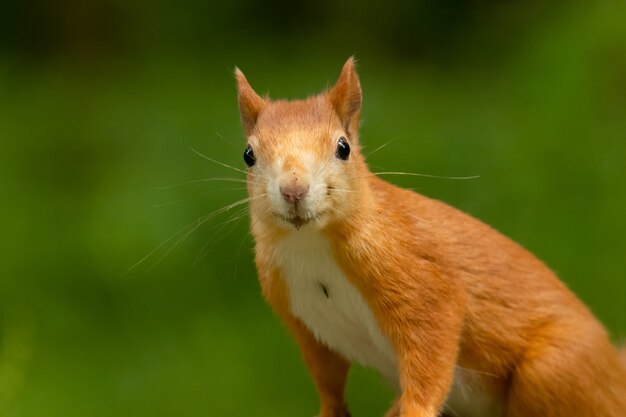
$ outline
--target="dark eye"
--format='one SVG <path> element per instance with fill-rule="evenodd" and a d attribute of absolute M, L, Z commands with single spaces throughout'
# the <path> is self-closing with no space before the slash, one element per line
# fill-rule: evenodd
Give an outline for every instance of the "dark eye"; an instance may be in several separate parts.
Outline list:
<path fill-rule="evenodd" d="M 348 160 L 350 152 L 350 147 L 348 143 L 344 137 L 341 137 L 338 141 L 336 152 L 336 157 L 342 160 Z"/>
<path fill-rule="evenodd" d="M 251 166 L 255 165 L 256 159 L 251 145 L 249 144 L 248 144 L 243 154 L 243 156 L 244 160 L 248 167 L 253 167 Z"/>

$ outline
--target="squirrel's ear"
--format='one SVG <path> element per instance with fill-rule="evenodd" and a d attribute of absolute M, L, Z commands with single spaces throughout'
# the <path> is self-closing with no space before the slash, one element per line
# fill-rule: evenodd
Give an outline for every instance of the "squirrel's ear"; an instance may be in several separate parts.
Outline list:
<path fill-rule="evenodd" d="M 349 134 L 354 134 L 358 128 L 358 123 L 361 109 L 362 99 L 362 94 L 358 75 L 355 68 L 355 60 L 351 56 L 346 62 L 337 81 L 328 94 L 329 99 L 343 126 Z"/>
<path fill-rule="evenodd" d="M 253 130 L 259 115 L 263 109 L 267 106 L 267 101 L 259 96 L 253 89 L 248 82 L 246 78 L 239 68 L 235 68 L 235 75 L 237 83 L 238 95 L 238 103 L 242 125 L 246 136 L 250 136 Z"/>

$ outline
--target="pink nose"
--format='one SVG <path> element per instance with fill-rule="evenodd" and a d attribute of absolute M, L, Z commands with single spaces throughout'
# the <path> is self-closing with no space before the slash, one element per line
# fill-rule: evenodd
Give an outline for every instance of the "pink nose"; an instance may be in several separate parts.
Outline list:
<path fill-rule="evenodd" d="M 280 186 L 280 191 L 283 197 L 287 202 L 291 203 L 295 203 L 301 200 L 305 197 L 309 190 L 309 186 L 295 183 L 293 183 L 286 186 Z"/>

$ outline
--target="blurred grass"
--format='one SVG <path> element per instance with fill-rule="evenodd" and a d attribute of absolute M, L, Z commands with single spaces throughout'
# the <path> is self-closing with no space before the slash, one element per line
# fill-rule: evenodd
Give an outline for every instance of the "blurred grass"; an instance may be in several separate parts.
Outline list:
<path fill-rule="evenodd" d="M 224 224 L 230 215 L 222 215 L 199 228 L 168 252 L 169 244 L 127 274 L 127 269 L 194 219 L 245 196 L 240 184 L 215 182 L 160 188 L 199 178 L 242 176 L 196 156 L 190 148 L 239 168 L 244 142 L 239 125 L 231 69 L 239 64 L 258 91 L 269 91 L 273 97 L 302 97 L 332 83 L 349 51 L 312 44 L 283 53 L 280 42 L 266 49 L 257 44 L 207 52 L 203 58 L 181 52 L 106 60 L 94 65 L 51 59 L 42 64 L 26 65 L 7 56 L 0 60 L 0 190 L 3 197 L 0 206 L 0 416 L 168 416 L 247 415 L 268 416 L 313 415 L 318 407 L 315 392 L 292 340 L 260 298 L 245 218 Z M 448 176 L 480 175 L 480 179 L 459 181 L 387 176 L 387 180 L 445 201 L 480 218 L 524 245 L 555 269 L 618 338 L 626 333 L 625 274 L 626 214 L 626 26 L 616 8 L 601 6 L 574 8 L 537 23 L 506 60 L 445 68 L 390 56 L 376 49 L 357 51 L 365 97 L 362 133 L 366 153 L 394 140 L 368 157 L 372 170 L 406 171 Z M 371 371 L 356 369 L 347 391 L 354 416 L 381 416 L 391 396 Z"/>

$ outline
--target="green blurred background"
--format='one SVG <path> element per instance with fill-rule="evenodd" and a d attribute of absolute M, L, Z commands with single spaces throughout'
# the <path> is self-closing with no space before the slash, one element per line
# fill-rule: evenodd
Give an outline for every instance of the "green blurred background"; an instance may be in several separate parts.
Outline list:
<path fill-rule="evenodd" d="M 608 327 L 617 342 L 626 332 L 626 5 L 622 2 L 451 0 L 366 4 L 360 2 L 208 1 L 4 0 L 0 5 L 0 416 L 48 417 L 123 416 L 313 416 L 317 411 L 317 397 L 293 341 L 261 299 L 252 260 L 252 246 L 245 213 L 237 208 L 214 217 L 185 237 L 187 224 L 246 195 L 241 182 L 189 182 L 201 178 L 244 178 L 241 174 L 205 160 L 190 149 L 241 169 L 244 140 L 239 124 L 232 70 L 238 64 L 258 91 L 277 97 L 305 97 L 333 83 L 346 57 L 357 54 L 364 93 L 362 139 L 372 170 L 416 172 L 444 176 L 481 176 L 473 180 L 385 177 L 393 182 L 447 202 L 484 220 L 530 249 L 559 273 Z M 356 417 L 381 416 L 392 396 L 372 371 L 357 368 L 351 375 L 347 396 Z M 158 251 L 128 272 L 129 268 L 158 246 Z"/>

